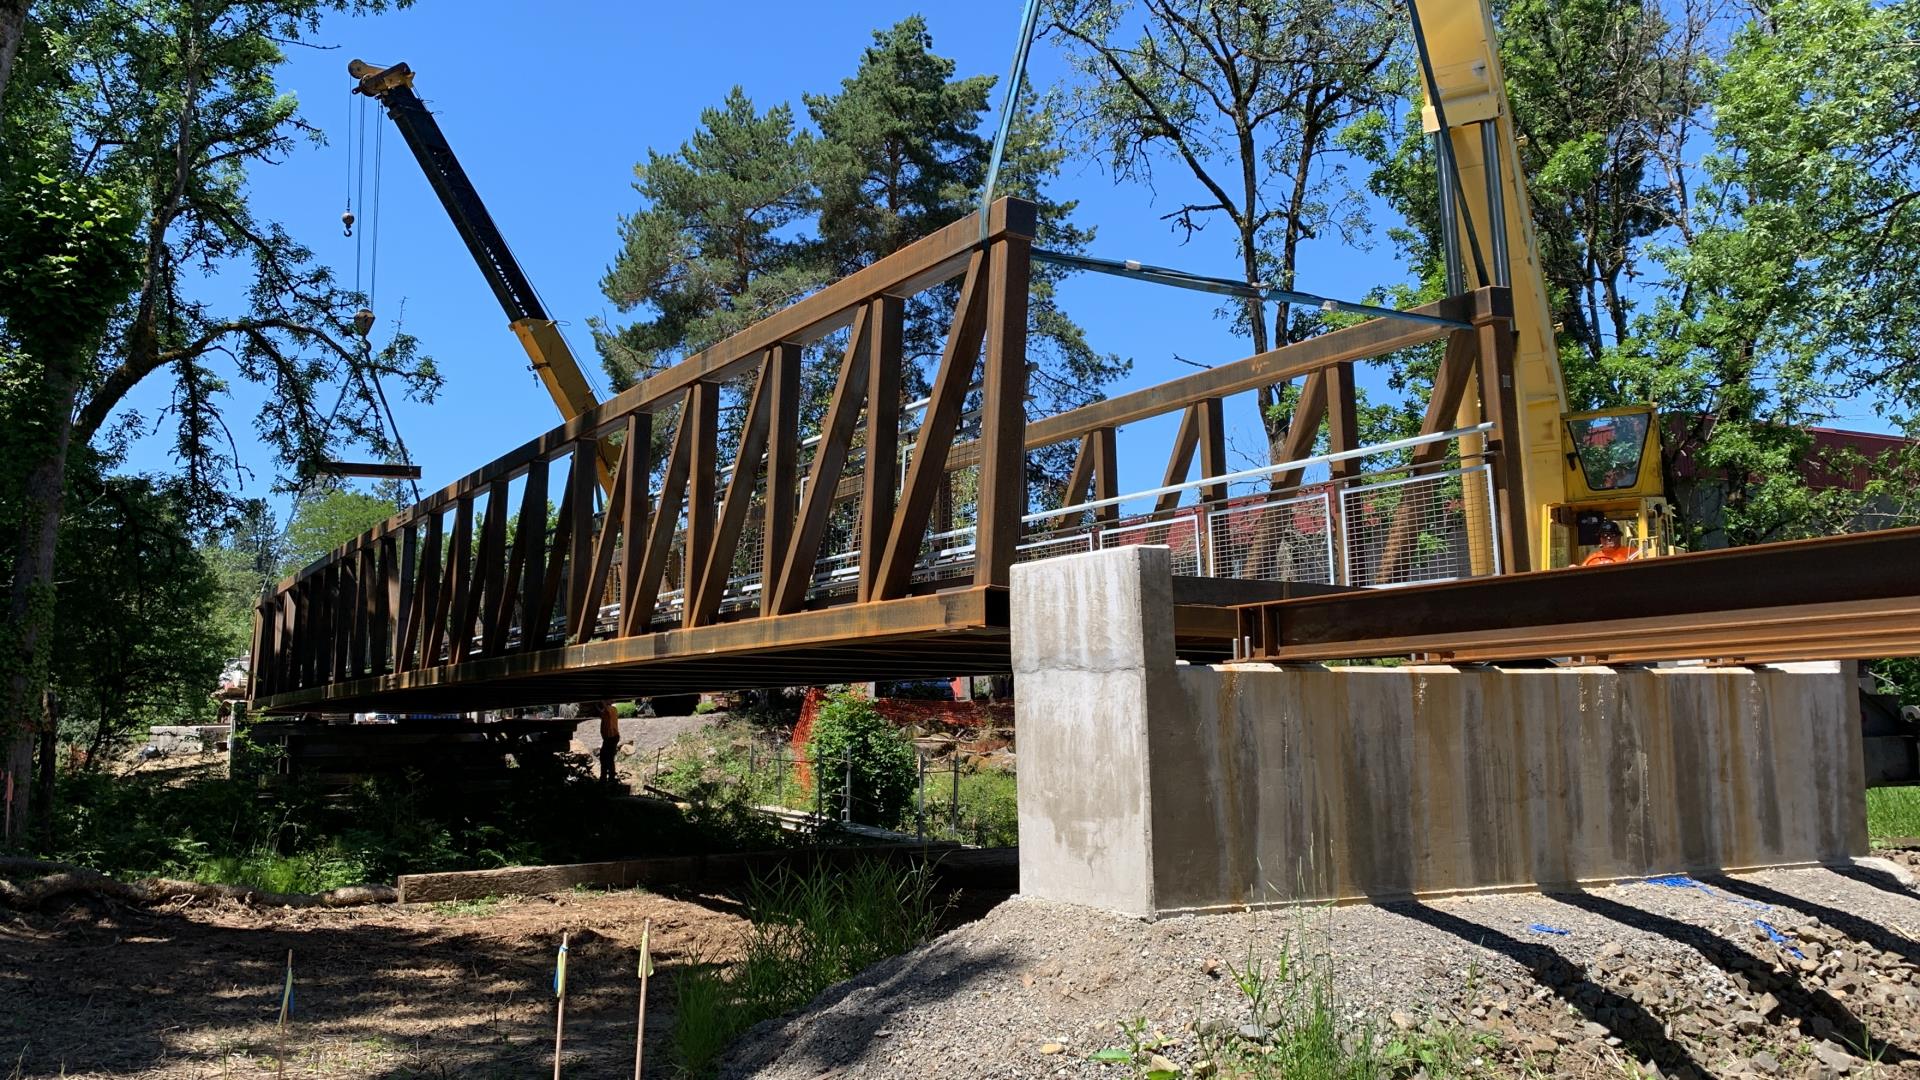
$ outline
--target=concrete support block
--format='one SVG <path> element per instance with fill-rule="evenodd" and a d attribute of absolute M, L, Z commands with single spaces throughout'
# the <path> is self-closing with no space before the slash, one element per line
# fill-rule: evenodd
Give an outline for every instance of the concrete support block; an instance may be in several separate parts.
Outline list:
<path fill-rule="evenodd" d="M 1012 666 L 1016 681 L 1020 766 L 1018 802 L 1022 891 L 1143 916 L 1154 914 L 1149 717 L 1175 715 L 1182 710 L 1182 692 L 1175 678 L 1170 555 L 1166 548 L 1136 546 L 1014 566 L 1012 573 Z"/>
<path fill-rule="evenodd" d="M 1187 666 L 1174 660 L 1170 563 L 1165 549 L 1129 547 L 1017 566 L 1013 582 L 1013 646 L 1019 698 L 1021 871 L 1023 892 L 1143 916 L 1331 899 L 1388 898 L 1529 885 L 1559 886 L 1669 873 L 1846 860 L 1866 852 L 1861 746 L 1850 666 L 1828 663 L 1721 669 Z"/>

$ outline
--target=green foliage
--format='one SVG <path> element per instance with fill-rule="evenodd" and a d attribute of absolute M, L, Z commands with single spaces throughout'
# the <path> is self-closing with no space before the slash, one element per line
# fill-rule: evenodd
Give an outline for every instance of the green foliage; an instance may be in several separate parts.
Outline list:
<path fill-rule="evenodd" d="M 761 114 L 737 85 L 721 106 L 702 112 L 700 129 L 673 154 L 650 153 L 635 169 L 634 187 L 646 204 L 644 210 L 621 219 L 622 249 L 600 284 L 622 313 L 645 307 L 653 313 L 618 331 L 596 322 L 595 331 L 609 375 L 618 388 L 689 353 L 718 341 L 825 282 L 827 274 L 792 235 L 792 226 L 805 214 L 812 189 L 809 174 L 812 139 L 795 131 L 791 107 L 780 104 Z"/>
<path fill-rule="evenodd" d="M 66 740 L 87 747 L 89 764 L 99 765 L 103 753 L 153 725 L 210 720 L 213 707 L 210 696 L 232 643 L 215 618 L 219 583 L 191 540 L 179 494 L 143 477 L 104 477 L 87 468 L 76 475 L 59 541 L 58 605 L 49 675 L 59 700 Z"/>
<path fill-rule="evenodd" d="M 851 819 L 858 823 L 890 827 L 899 821 L 911 805 L 918 781 L 914 749 L 904 735 L 880 714 L 872 702 L 849 693 L 830 698 L 819 710 L 807 741 L 807 753 L 824 805 L 831 811 L 841 807 L 851 784 Z"/>
<path fill-rule="evenodd" d="M 675 1019 L 675 1050 L 681 1070 L 693 1077 L 712 1076 L 719 1056 L 737 1035 L 755 1024 L 806 1003 L 826 988 L 878 962 L 916 947 L 932 933 L 940 914 L 932 902 L 932 876 L 924 866 L 903 869 L 875 859 L 841 871 L 822 865 L 802 874 L 783 869 L 750 885 L 744 900 L 751 926 L 743 959 L 729 969 L 697 968 L 684 972 L 677 981 L 678 998 Z"/>
<path fill-rule="evenodd" d="M 1161 215 L 1189 237 L 1215 220 L 1228 226 L 1245 280 L 1294 288 L 1302 244 L 1311 236 L 1336 234 L 1351 243 L 1363 243 L 1368 232 L 1365 204 L 1342 163 L 1352 144 L 1366 139 L 1378 113 L 1403 95 L 1410 74 L 1401 42 L 1403 20 L 1372 6 L 1328 0 L 1185 0 L 1137 7 L 1117 0 L 1056 0 L 1048 5 L 1047 35 L 1060 46 L 1075 75 L 1061 102 L 1087 151 L 1119 178 L 1155 187 L 1158 170 L 1170 169 L 1191 192 Z M 1256 352 L 1307 336 L 1320 325 L 1319 311 L 1280 306 L 1269 325 L 1264 302 L 1223 304 L 1219 312 L 1250 338 Z M 1285 426 L 1271 421 L 1272 393 L 1262 390 L 1260 404 L 1272 440 Z"/>
<path fill-rule="evenodd" d="M 1920 837 L 1920 788 L 1910 787 L 1868 789 L 1866 793 L 1868 830 L 1870 837 L 1877 840 Z"/>
<path fill-rule="evenodd" d="M 50 369 L 74 369 L 98 344 L 111 312 L 122 303 L 139 267 L 135 256 L 136 206 L 121 186 L 92 177 L 67 177 L 32 172 L 15 176 L 0 195 L 0 320 L 25 357 Z"/>
<path fill-rule="evenodd" d="M 298 502 L 280 545 L 285 560 L 281 573 L 289 573 L 304 567 L 397 513 L 394 500 L 338 487 L 327 487 L 307 494 Z"/>
<path fill-rule="evenodd" d="M 805 106 L 818 134 L 797 129 L 792 109 L 783 103 L 761 112 L 736 88 L 721 106 L 702 113 L 700 129 L 673 154 L 650 153 L 634 172 L 644 208 L 622 220 L 623 247 L 601 284 L 620 311 L 641 313 L 628 327 L 594 326 L 604 365 L 617 386 L 699 349 L 817 288 L 974 211 L 990 148 L 978 132 L 988 115 L 992 76 L 955 77 L 956 63 L 935 53 L 923 17 L 913 16 L 879 32 L 835 93 L 805 95 Z M 1084 404 L 1127 367 L 1120 358 L 1095 352 L 1053 299 L 1059 270 L 1036 266 L 1030 318 L 1033 392 L 1046 408 Z M 1003 165 L 1001 193 L 1033 198 L 1040 205 L 1039 243 L 1057 250 L 1079 251 L 1092 234 L 1067 222 L 1074 204 L 1048 200 L 1043 189 L 1064 161 L 1052 114 L 1025 95 Z M 910 301 L 906 319 L 907 395 L 925 390 L 925 369 L 939 353 L 957 291 L 943 285 Z M 819 369 L 839 354 L 831 341 L 809 355 L 811 393 L 822 396 L 827 382 Z"/>
<path fill-rule="evenodd" d="M 959 838 L 965 842 L 983 846 L 1015 846 L 1018 842 L 1017 783 L 1014 774 L 988 770 L 979 770 L 961 775 L 959 798 Z M 948 780 L 944 775 L 930 772 L 928 776 L 928 830 L 930 835 L 939 834 L 944 828 L 944 819 L 949 808 L 943 806 L 939 781 Z"/>
<path fill-rule="evenodd" d="M 365 780 L 340 797 L 297 786 L 259 787 L 249 782 L 207 775 L 182 781 L 154 774 L 73 773 L 62 778 L 52 833 L 36 851 L 121 877 L 160 875 L 252 885 L 279 891 L 290 881 L 325 889 L 365 881 L 391 881 L 397 874 L 735 850 L 763 847 L 759 837 L 714 828 L 711 816 L 686 815 L 634 800 L 614 799 L 575 762 L 562 771 L 517 771 L 507 790 L 479 795 L 414 774 Z"/>

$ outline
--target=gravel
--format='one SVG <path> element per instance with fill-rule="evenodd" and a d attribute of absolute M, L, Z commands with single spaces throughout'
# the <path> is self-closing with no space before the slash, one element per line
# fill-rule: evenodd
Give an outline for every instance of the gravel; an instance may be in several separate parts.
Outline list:
<path fill-rule="evenodd" d="M 1881 868 L 1805 869 L 1624 885 L 1566 894 L 1513 893 L 1426 901 L 1178 918 L 1149 923 L 1017 896 L 976 921 L 829 990 L 800 1012 L 757 1027 L 738 1043 L 721 1075 L 762 1080 L 819 1080 L 824 1077 L 1131 1077 L 1128 1067 L 1088 1061 L 1093 1051 L 1126 1043 L 1119 1025 L 1137 1021 L 1166 1038 L 1158 1050 L 1178 1066 L 1197 1067 L 1217 1040 L 1267 1036 L 1233 979 L 1252 960 L 1289 959 L 1325 965 L 1342 1015 L 1381 1034 L 1416 1027 L 1486 1035 L 1485 1070 L 1499 1075 L 1620 1075 L 1631 1066 L 1658 1066 L 1666 1076 L 1831 1076 L 1872 1072 L 1863 1053 L 1878 1057 L 1878 1076 L 1920 1076 L 1920 896 Z"/>

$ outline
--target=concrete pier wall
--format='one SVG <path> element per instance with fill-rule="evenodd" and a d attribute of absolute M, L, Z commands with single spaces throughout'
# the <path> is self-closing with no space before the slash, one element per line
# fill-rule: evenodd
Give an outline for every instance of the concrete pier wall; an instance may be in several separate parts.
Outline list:
<path fill-rule="evenodd" d="M 1373 898 L 1607 880 L 1667 873 L 1844 860 L 1866 852 L 1861 746 L 1852 672 L 1832 663 L 1716 669 L 1188 666 L 1174 660 L 1171 571 L 1165 548 L 1129 547 L 1017 566 L 1013 583 L 1013 654 L 1019 701 L 1022 892 L 1144 916 L 1315 900 Z"/>

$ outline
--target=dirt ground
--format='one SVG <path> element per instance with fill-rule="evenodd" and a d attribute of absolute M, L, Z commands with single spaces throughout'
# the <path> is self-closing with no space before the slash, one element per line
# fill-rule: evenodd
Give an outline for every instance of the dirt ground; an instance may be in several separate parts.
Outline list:
<path fill-rule="evenodd" d="M 666 969 L 733 959 L 745 924 L 731 899 L 621 891 L 446 905 L 409 905 L 336 910 L 256 910 L 228 903 L 142 909 L 97 905 L 26 917 L 0 911 L 0 1077 L 130 1077 L 171 1079 L 277 1076 L 275 1024 L 287 951 L 295 953 L 296 991 L 292 1023 L 285 1044 L 286 1076 L 397 1080 L 419 1077 L 526 1078 L 550 1070 L 553 1036 L 552 967 L 562 930 L 571 933 L 565 1074 L 571 1078 L 631 1076 L 637 995 L 636 950 L 644 918 L 652 918 L 656 961 Z M 673 1024 L 671 975 L 654 980 L 648 1015 L 649 1075 L 669 1076 L 664 1041 Z"/>

